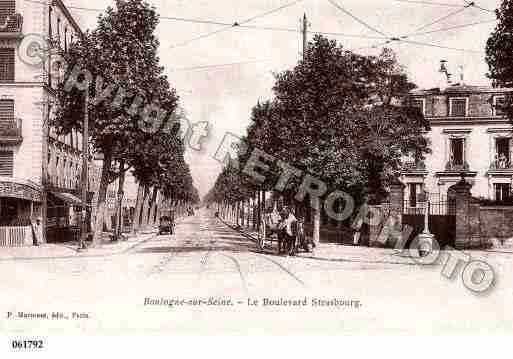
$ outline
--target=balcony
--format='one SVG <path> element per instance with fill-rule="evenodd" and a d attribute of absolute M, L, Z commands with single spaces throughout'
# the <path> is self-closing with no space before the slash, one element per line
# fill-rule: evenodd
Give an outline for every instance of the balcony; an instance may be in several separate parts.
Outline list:
<path fill-rule="evenodd" d="M 425 162 L 420 160 L 409 160 L 402 163 L 402 172 L 406 174 L 413 175 L 423 175 L 427 174 L 427 171 Z"/>
<path fill-rule="evenodd" d="M 456 163 L 453 161 L 448 161 L 443 171 L 436 172 L 437 177 L 448 177 L 457 178 L 462 176 L 467 177 L 474 177 L 477 175 L 477 171 L 471 171 L 468 162 L 464 161 L 463 163 Z"/>
<path fill-rule="evenodd" d="M 445 167 L 446 172 L 447 171 L 453 171 L 464 172 L 469 171 L 469 164 L 465 161 L 462 163 L 456 163 L 453 161 L 448 161 Z"/>
<path fill-rule="evenodd" d="M 412 161 L 407 161 L 403 163 L 403 170 L 408 171 L 424 171 L 426 170 L 426 166 L 424 161 L 416 161 L 410 160 Z"/>
<path fill-rule="evenodd" d="M 513 174 L 513 162 L 509 159 L 508 158 L 499 156 L 496 159 L 491 162 L 489 171 L 487 172 L 491 175 L 500 175 L 502 174 L 507 175 L 511 175 L 512 172 Z"/>
<path fill-rule="evenodd" d="M 0 145 L 16 145 L 20 144 L 23 140 L 22 133 L 22 119 L 13 119 L 10 121 L 0 123 Z"/>
<path fill-rule="evenodd" d="M 0 38 L 18 38 L 22 36 L 22 32 L 23 18 L 18 12 L 14 14 L 10 15 L 5 19 L 4 24 L 0 23 Z"/>
<path fill-rule="evenodd" d="M 513 169 L 513 164 L 510 160 L 505 157 L 499 157 L 499 158 L 491 162 L 490 167 L 491 170 L 502 170 Z"/>

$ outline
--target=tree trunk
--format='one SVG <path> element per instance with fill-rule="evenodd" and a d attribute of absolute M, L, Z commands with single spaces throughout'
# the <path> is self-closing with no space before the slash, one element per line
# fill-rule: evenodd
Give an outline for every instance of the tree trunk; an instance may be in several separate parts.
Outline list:
<path fill-rule="evenodd" d="M 244 225 L 244 201 L 242 200 L 243 201 L 239 201 L 239 226 L 243 227 Z"/>
<path fill-rule="evenodd" d="M 260 190 L 257 190 L 256 194 L 257 198 L 257 208 L 258 206 L 257 215 L 257 230 L 259 233 L 261 224 L 262 212 L 261 199 Z"/>
<path fill-rule="evenodd" d="M 153 224 L 154 226 L 158 223 L 161 216 L 162 210 L 165 205 L 165 202 L 163 194 L 160 191 L 159 195 L 159 199 L 157 203 L 156 210 L 156 215 L 155 220 Z"/>
<path fill-rule="evenodd" d="M 106 208 L 105 205 L 106 195 L 109 183 L 109 173 L 111 168 L 112 158 L 112 154 L 110 150 L 107 150 L 104 154 L 100 185 L 98 193 L 98 200 L 96 218 L 95 224 L 93 241 L 92 245 L 95 247 L 101 244 L 102 239 L 102 235 L 105 217 L 105 212 Z"/>
<path fill-rule="evenodd" d="M 121 170 L 119 179 L 118 188 L 116 207 L 115 211 L 117 220 L 116 225 L 115 236 L 116 240 L 120 239 L 122 234 L 123 224 L 123 208 L 122 204 L 123 202 L 124 192 L 125 172 L 123 171 L 124 167 L 124 162 L 122 159 L 119 164 L 120 172 Z"/>
<path fill-rule="evenodd" d="M 313 204 L 314 206 L 314 221 L 313 236 L 313 240 L 316 246 L 319 244 L 320 240 L 320 232 L 321 216 L 321 212 L 320 199 L 316 198 L 318 199 L 315 199 Z"/>
<path fill-rule="evenodd" d="M 147 223 L 148 211 L 149 197 L 150 187 L 145 185 L 144 188 L 143 206 L 142 207 L 140 222 L 140 227 L 144 229 Z"/>
<path fill-rule="evenodd" d="M 151 199 L 149 210 L 149 214 L 148 225 L 153 227 L 155 224 L 155 215 L 157 204 L 158 191 L 158 187 L 156 185 L 153 189 L 153 193 Z"/>
<path fill-rule="evenodd" d="M 144 189 L 143 185 L 139 182 L 138 189 L 136 203 L 134 214 L 132 221 L 132 233 L 135 234 L 137 233 L 140 227 L 140 220 L 142 209 L 143 200 L 144 194 Z"/>

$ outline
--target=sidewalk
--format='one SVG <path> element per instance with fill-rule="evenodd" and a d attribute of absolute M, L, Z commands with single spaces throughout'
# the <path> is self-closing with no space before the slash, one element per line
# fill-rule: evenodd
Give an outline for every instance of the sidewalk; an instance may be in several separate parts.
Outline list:
<path fill-rule="evenodd" d="M 400 253 L 393 249 L 383 248 L 377 248 L 357 246 L 348 246 L 336 243 L 320 243 L 315 249 L 313 253 L 299 252 L 296 257 L 326 261 L 343 262 L 360 262 L 377 263 L 400 264 L 412 265 L 416 263 L 409 255 Z M 227 226 L 240 233 L 250 240 L 256 243 L 258 236 L 258 232 L 252 230 L 252 229 L 237 227 L 233 224 L 222 220 Z"/>
<path fill-rule="evenodd" d="M 378 263 L 413 265 L 418 264 L 415 260 L 418 255 L 415 250 L 410 255 L 409 251 L 400 252 L 391 248 L 383 248 L 345 245 L 338 243 L 321 243 L 315 248 L 314 253 L 308 253 L 302 252 L 297 254 L 297 257 L 324 261 L 343 262 Z M 509 254 L 513 254 L 513 240 L 507 240 L 502 243 L 496 242 L 494 248 L 487 250 L 475 250 L 463 251 L 467 253 L 482 254 L 486 255 L 496 253 Z M 236 227 L 235 224 L 221 220 L 221 221 L 234 230 L 239 232 L 251 241 L 256 242 L 258 238 L 258 232 L 254 231 L 250 228 L 246 228 Z"/>
<path fill-rule="evenodd" d="M 84 251 L 78 251 L 78 242 L 71 242 L 55 244 L 43 244 L 36 247 L 32 246 L 28 247 L 6 248 L 0 248 L 0 261 L 9 260 L 29 260 L 38 259 L 61 258 L 88 257 L 95 257 L 122 254 L 139 245 L 155 237 L 157 230 L 141 232 L 135 236 L 129 236 L 125 241 L 111 242 L 108 238 L 108 234 L 104 233 L 103 243 L 99 246 L 94 248 L 88 248 Z M 90 245 L 90 241 L 86 244 Z"/>

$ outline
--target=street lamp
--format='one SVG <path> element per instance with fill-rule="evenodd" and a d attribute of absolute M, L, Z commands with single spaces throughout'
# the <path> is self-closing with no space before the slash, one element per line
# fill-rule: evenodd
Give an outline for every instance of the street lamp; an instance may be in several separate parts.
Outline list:
<path fill-rule="evenodd" d="M 422 233 L 418 235 L 418 249 L 420 257 L 425 257 L 431 253 L 433 246 L 434 235 L 430 232 L 429 227 L 429 219 L 430 205 L 428 193 L 425 190 L 419 197 L 420 201 L 425 202 L 424 225 L 424 229 Z"/>

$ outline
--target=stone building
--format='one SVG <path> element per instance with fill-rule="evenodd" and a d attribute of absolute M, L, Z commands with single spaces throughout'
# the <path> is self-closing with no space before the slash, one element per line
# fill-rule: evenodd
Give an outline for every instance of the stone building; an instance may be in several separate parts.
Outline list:
<path fill-rule="evenodd" d="M 76 191 L 80 186 L 82 135 L 76 131 L 67 136 L 58 136 L 48 125 L 53 112 L 57 79 L 50 75 L 51 52 L 47 48 L 59 48 L 65 51 L 70 44 L 81 36 L 81 29 L 61 1 L 3 0 L 0 4 L 0 226 L 7 226 L 29 224 L 31 219 L 42 217 L 43 225 L 48 233 L 52 230 L 71 226 L 73 221 L 73 208 L 80 204 Z M 38 46 L 47 50 L 40 53 L 34 52 Z"/>
<path fill-rule="evenodd" d="M 434 197 L 442 200 L 446 197 L 449 187 L 458 182 L 463 175 L 468 182 L 472 184 L 472 196 L 501 201 L 511 194 L 513 175 L 513 135 L 511 122 L 504 117 L 500 107 L 504 102 L 506 94 L 510 93 L 513 89 L 465 85 L 462 73 L 458 83 L 450 83 L 450 78 L 443 60 L 440 69 L 441 80 L 439 88 L 415 90 L 411 93 L 410 104 L 419 108 L 430 123 L 431 129 L 426 135 L 431 142 L 432 153 L 428 155 L 425 161 L 412 161 L 405 166 L 402 181 L 406 184 L 405 198 L 414 208 L 420 194 L 425 190 Z"/>

